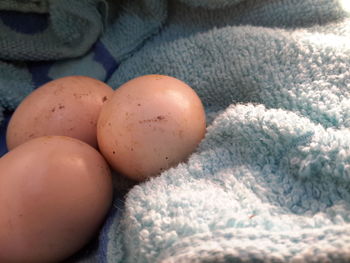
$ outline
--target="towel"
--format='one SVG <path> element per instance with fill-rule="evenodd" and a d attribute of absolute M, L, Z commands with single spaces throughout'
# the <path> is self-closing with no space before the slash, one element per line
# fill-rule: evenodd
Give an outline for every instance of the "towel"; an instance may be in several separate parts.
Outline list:
<path fill-rule="evenodd" d="M 136 184 L 116 174 L 114 203 L 96 241 L 72 258 L 72 262 L 101 262 L 106 263 L 131 262 L 350 262 L 350 0 L 149 0 L 115 1 L 91 0 L 32 0 L 23 5 L 21 0 L 4 0 L 0 4 L 0 104 L 3 114 L 0 119 L 6 119 L 25 96 L 37 87 L 53 79 L 69 75 L 84 75 L 103 80 L 115 89 L 132 78 L 147 74 L 163 74 L 173 76 L 186 82 L 197 92 L 205 107 L 207 118 L 206 136 L 188 160 L 145 182 Z"/>

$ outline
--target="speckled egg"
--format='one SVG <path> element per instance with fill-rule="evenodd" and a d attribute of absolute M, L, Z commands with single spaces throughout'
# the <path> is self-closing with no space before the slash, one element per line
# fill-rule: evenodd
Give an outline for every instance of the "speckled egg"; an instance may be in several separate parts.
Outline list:
<path fill-rule="evenodd" d="M 97 148 L 96 129 L 97 120 L 102 106 L 113 94 L 112 88 L 99 80 L 83 76 L 69 76 L 51 81 L 40 87 L 27 96 L 17 108 L 14 113 L 9 123 L 6 136 L 7 147 L 11 149 L 31 139 L 47 135 L 62 135 L 76 138 L 85 142 Z"/>
<path fill-rule="evenodd" d="M 98 122 L 97 129 L 98 144 L 101 152 L 113 168 L 131 179 L 142 181 L 150 177 L 155 176 L 183 161 L 194 151 L 205 134 L 206 124 L 204 108 L 200 99 L 194 90 L 182 81 L 173 77 L 161 75 L 146 75 L 130 80 L 117 89 L 112 97 L 102 108 Z"/>

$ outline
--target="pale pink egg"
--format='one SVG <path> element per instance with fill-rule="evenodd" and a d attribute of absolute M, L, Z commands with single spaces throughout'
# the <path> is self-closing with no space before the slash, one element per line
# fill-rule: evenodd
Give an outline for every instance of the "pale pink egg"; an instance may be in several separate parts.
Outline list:
<path fill-rule="evenodd" d="M 101 226 L 112 202 L 112 180 L 109 166 L 97 150 L 85 143 L 73 138 L 60 136 L 46 136 L 31 140 L 20 145 L 5 155 L 0 160 L 0 262 L 18 263 L 37 262 L 58 262 L 70 256 L 84 246 L 97 232 Z"/>

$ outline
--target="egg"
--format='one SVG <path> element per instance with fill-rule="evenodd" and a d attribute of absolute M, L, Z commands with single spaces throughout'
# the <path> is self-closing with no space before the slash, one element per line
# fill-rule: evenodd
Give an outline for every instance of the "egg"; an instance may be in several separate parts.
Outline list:
<path fill-rule="evenodd" d="M 182 81 L 173 77 L 161 75 L 145 75 L 131 80 L 120 86 L 115 92 L 110 100 L 102 107 L 97 126 L 97 136 L 99 149 L 111 166 L 122 174 L 134 180 L 141 181 L 156 175 L 186 159 L 196 148 L 205 135 L 206 125 L 204 108 L 200 99 L 193 89 Z"/>
<path fill-rule="evenodd" d="M 0 160 L 0 262 L 12 263 L 43 262 L 58 262 L 66 258 L 84 246 L 98 231 L 111 204 L 112 198 L 112 180 L 109 166 L 97 150 L 85 143 L 73 138 L 62 136 L 46 136 L 31 140 L 20 145 L 5 155 Z"/>
<path fill-rule="evenodd" d="M 16 109 L 10 121 L 7 129 L 6 140 L 8 149 L 12 149 L 21 144 L 31 139 L 42 136 L 49 135 L 62 135 L 76 138 L 85 142 L 97 148 L 96 129 L 97 121 L 101 107 L 110 98 L 113 93 L 112 88 L 100 81 L 89 77 L 81 76 L 69 76 L 51 81 L 40 87 L 28 95 Z"/>

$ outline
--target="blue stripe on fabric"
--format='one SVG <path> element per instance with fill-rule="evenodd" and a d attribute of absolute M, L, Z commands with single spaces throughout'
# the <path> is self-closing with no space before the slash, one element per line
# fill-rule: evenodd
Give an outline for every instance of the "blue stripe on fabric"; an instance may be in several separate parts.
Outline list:
<path fill-rule="evenodd" d="M 32 75 L 32 81 L 36 88 L 52 80 L 54 80 L 53 79 L 49 77 L 49 71 L 54 62 L 50 61 L 42 61 L 40 62 L 32 62 L 28 63 L 28 67 L 29 71 Z"/>
<path fill-rule="evenodd" d="M 6 132 L 7 126 L 11 116 L 11 113 L 9 112 L 5 112 L 4 115 L 4 120 L 1 122 L 0 127 L 0 157 L 7 153 L 8 151 L 6 144 Z"/>
<path fill-rule="evenodd" d="M 28 13 L 18 12 L 16 11 L 0 10 L 0 19 L 2 20 L 3 24 L 15 31 L 19 33 L 28 34 L 33 35 L 41 32 L 48 28 L 49 22 L 49 14 Z"/>
<path fill-rule="evenodd" d="M 108 239 L 108 235 L 110 231 L 112 226 L 118 221 L 121 219 L 122 213 L 124 209 L 125 197 L 126 193 L 122 192 L 124 193 L 118 193 L 114 198 L 113 204 L 111 209 L 107 216 L 107 218 L 101 231 L 99 241 L 98 256 L 99 262 L 103 263 L 107 263 L 108 249 L 109 240 Z"/>
<path fill-rule="evenodd" d="M 112 55 L 111 55 L 107 49 L 101 41 L 98 41 L 94 44 L 93 49 L 94 54 L 93 58 L 94 60 L 102 65 L 106 72 L 106 78 L 105 80 L 106 82 L 118 67 L 119 65 Z"/>

